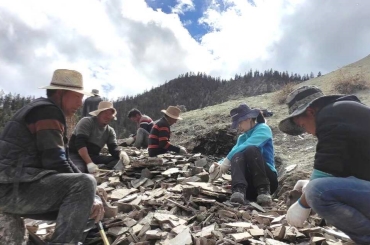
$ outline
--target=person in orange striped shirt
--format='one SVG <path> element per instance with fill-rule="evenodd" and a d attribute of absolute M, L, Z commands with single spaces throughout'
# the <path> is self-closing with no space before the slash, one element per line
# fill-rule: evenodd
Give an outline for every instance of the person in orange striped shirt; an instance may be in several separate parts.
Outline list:
<path fill-rule="evenodd" d="M 180 116 L 180 109 L 174 106 L 170 106 L 165 110 L 160 111 L 165 115 L 158 121 L 155 124 L 152 128 L 149 137 L 149 144 L 148 148 L 149 156 L 152 157 L 169 152 L 170 151 L 180 154 L 187 154 L 187 150 L 181 146 L 172 145 L 170 142 L 170 136 L 171 132 L 169 127 L 174 124 L 179 120 L 183 120 Z"/>

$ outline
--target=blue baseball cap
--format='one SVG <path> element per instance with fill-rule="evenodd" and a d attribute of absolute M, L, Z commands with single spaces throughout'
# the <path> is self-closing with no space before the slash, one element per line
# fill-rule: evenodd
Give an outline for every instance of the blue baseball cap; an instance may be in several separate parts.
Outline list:
<path fill-rule="evenodd" d="M 257 118 L 260 113 L 260 109 L 252 109 L 245 103 L 243 103 L 238 106 L 238 107 L 233 109 L 230 111 L 230 115 L 232 119 L 232 123 L 231 127 L 232 129 L 236 129 L 238 127 L 239 123 L 247 119 L 252 118 Z"/>

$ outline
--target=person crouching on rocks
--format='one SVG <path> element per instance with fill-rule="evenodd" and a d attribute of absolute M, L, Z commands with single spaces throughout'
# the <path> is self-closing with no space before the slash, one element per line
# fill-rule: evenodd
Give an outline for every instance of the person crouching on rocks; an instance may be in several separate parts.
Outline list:
<path fill-rule="evenodd" d="M 230 115 L 232 119 L 232 126 L 233 130 L 237 128 L 243 133 L 239 136 L 236 144 L 225 158 L 218 163 L 213 163 L 209 170 L 210 174 L 210 183 L 222 176 L 231 166 L 232 190 L 232 195 L 230 201 L 236 203 L 245 204 L 245 200 L 254 201 L 257 199 L 257 203 L 263 205 L 270 205 L 272 201 L 271 195 L 278 187 L 277 173 L 274 162 L 274 149 L 272 137 L 272 132 L 270 128 L 266 123 L 265 119 L 259 109 L 250 109 L 247 104 L 243 103 L 231 110 Z"/>

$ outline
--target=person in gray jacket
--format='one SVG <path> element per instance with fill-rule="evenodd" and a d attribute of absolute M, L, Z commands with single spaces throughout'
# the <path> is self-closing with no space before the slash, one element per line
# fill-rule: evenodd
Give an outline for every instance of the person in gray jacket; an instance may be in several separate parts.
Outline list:
<path fill-rule="evenodd" d="M 115 131 L 109 124 L 112 120 L 116 119 L 117 112 L 112 103 L 107 101 L 100 102 L 97 110 L 90 112 L 91 117 L 85 117 L 80 120 L 76 126 L 69 143 L 71 154 L 71 158 L 72 160 L 82 172 L 89 173 L 93 173 L 97 171 L 99 167 L 111 169 L 117 164 L 119 160 L 122 160 L 124 165 L 129 164 L 129 158 L 126 153 L 119 148 L 117 144 L 116 134 Z M 107 145 L 110 156 L 101 154 L 100 153 L 102 149 L 105 145 Z"/>

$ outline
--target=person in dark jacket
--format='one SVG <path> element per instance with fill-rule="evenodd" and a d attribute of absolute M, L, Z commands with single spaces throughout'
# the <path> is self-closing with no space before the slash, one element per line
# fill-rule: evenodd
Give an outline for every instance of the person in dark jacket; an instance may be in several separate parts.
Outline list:
<path fill-rule="evenodd" d="M 87 98 L 84 102 L 83 106 L 82 117 L 89 117 L 90 115 L 89 113 L 93 111 L 97 110 L 99 104 L 102 100 L 102 99 L 99 94 L 99 90 L 95 89 L 92 89 L 92 92 L 93 96 Z"/>
<path fill-rule="evenodd" d="M 232 129 L 238 128 L 242 133 L 238 138 L 236 145 L 232 149 L 225 158 L 218 163 L 214 163 L 209 169 L 210 175 L 210 182 L 212 182 L 220 177 L 231 167 L 232 190 L 233 192 L 230 201 L 235 203 L 244 204 L 246 200 L 252 201 L 256 200 L 260 205 L 270 205 L 272 201 L 271 195 L 278 188 L 277 173 L 274 161 L 274 149 L 271 129 L 266 123 L 262 113 L 259 109 L 251 109 L 247 104 L 243 103 L 231 110 L 230 115 L 232 119 Z"/>
<path fill-rule="evenodd" d="M 66 131 L 66 116 L 70 117 L 81 107 L 83 94 L 90 94 L 83 91 L 82 76 L 78 71 L 59 69 L 54 72 L 50 85 L 42 88 L 47 90 L 47 98 L 39 98 L 20 109 L 5 126 L 0 136 L 0 216 L 27 217 L 38 219 L 56 219 L 56 228 L 49 244 L 78 244 L 81 240 L 89 217 L 95 217 L 97 221 L 101 219 L 104 211 L 101 201 L 95 197 L 96 183 L 95 179 L 91 176 L 80 172 L 69 158 L 68 153 Z"/>
<path fill-rule="evenodd" d="M 138 109 L 134 108 L 129 111 L 128 116 L 129 119 L 137 124 L 137 129 L 136 134 L 132 135 L 122 141 L 128 145 L 132 145 L 138 149 L 142 148 L 146 148 L 148 147 L 149 135 L 152 128 L 154 124 L 152 119 L 148 116 L 144 114 L 141 113 Z"/>
<path fill-rule="evenodd" d="M 162 113 L 164 113 L 164 116 L 154 124 L 150 133 L 149 138 L 149 144 L 148 148 L 149 156 L 152 157 L 169 152 L 170 151 L 181 154 L 186 154 L 187 152 L 185 148 L 181 146 L 175 146 L 170 143 L 170 136 L 171 132 L 169 127 L 178 121 L 176 120 L 183 120 L 180 116 L 180 109 L 174 106 L 170 106 L 165 110 L 161 110 Z"/>
<path fill-rule="evenodd" d="M 70 140 L 69 144 L 72 160 L 83 173 L 95 173 L 99 168 L 106 168 L 111 169 L 116 166 L 119 160 L 122 160 L 123 164 L 125 165 L 129 163 L 129 158 L 127 154 L 118 147 L 115 130 L 108 124 L 113 120 L 116 119 L 117 112 L 112 103 L 107 101 L 100 102 L 97 110 L 90 112 L 91 117 L 84 117 L 78 122 Z M 107 145 L 110 156 L 99 154 L 104 146 Z"/>
<path fill-rule="evenodd" d="M 300 228 L 309 215 L 311 208 L 329 223 L 345 233 L 354 241 L 359 244 L 370 244 L 370 118 L 370 108 L 362 103 L 356 96 L 331 95 L 325 96 L 319 88 L 312 86 L 304 86 L 290 93 L 287 99 L 290 115 L 279 123 L 279 127 L 281 131 L 291 135 L 298 135 L 306 132 L 317 137 L 317 144 L 313 170 L 310 181 L 298 181 L 295 189 L 302 189 L 303 193 L 300 199 L 290 207 L 287 213 L 287 222 Z"/>

